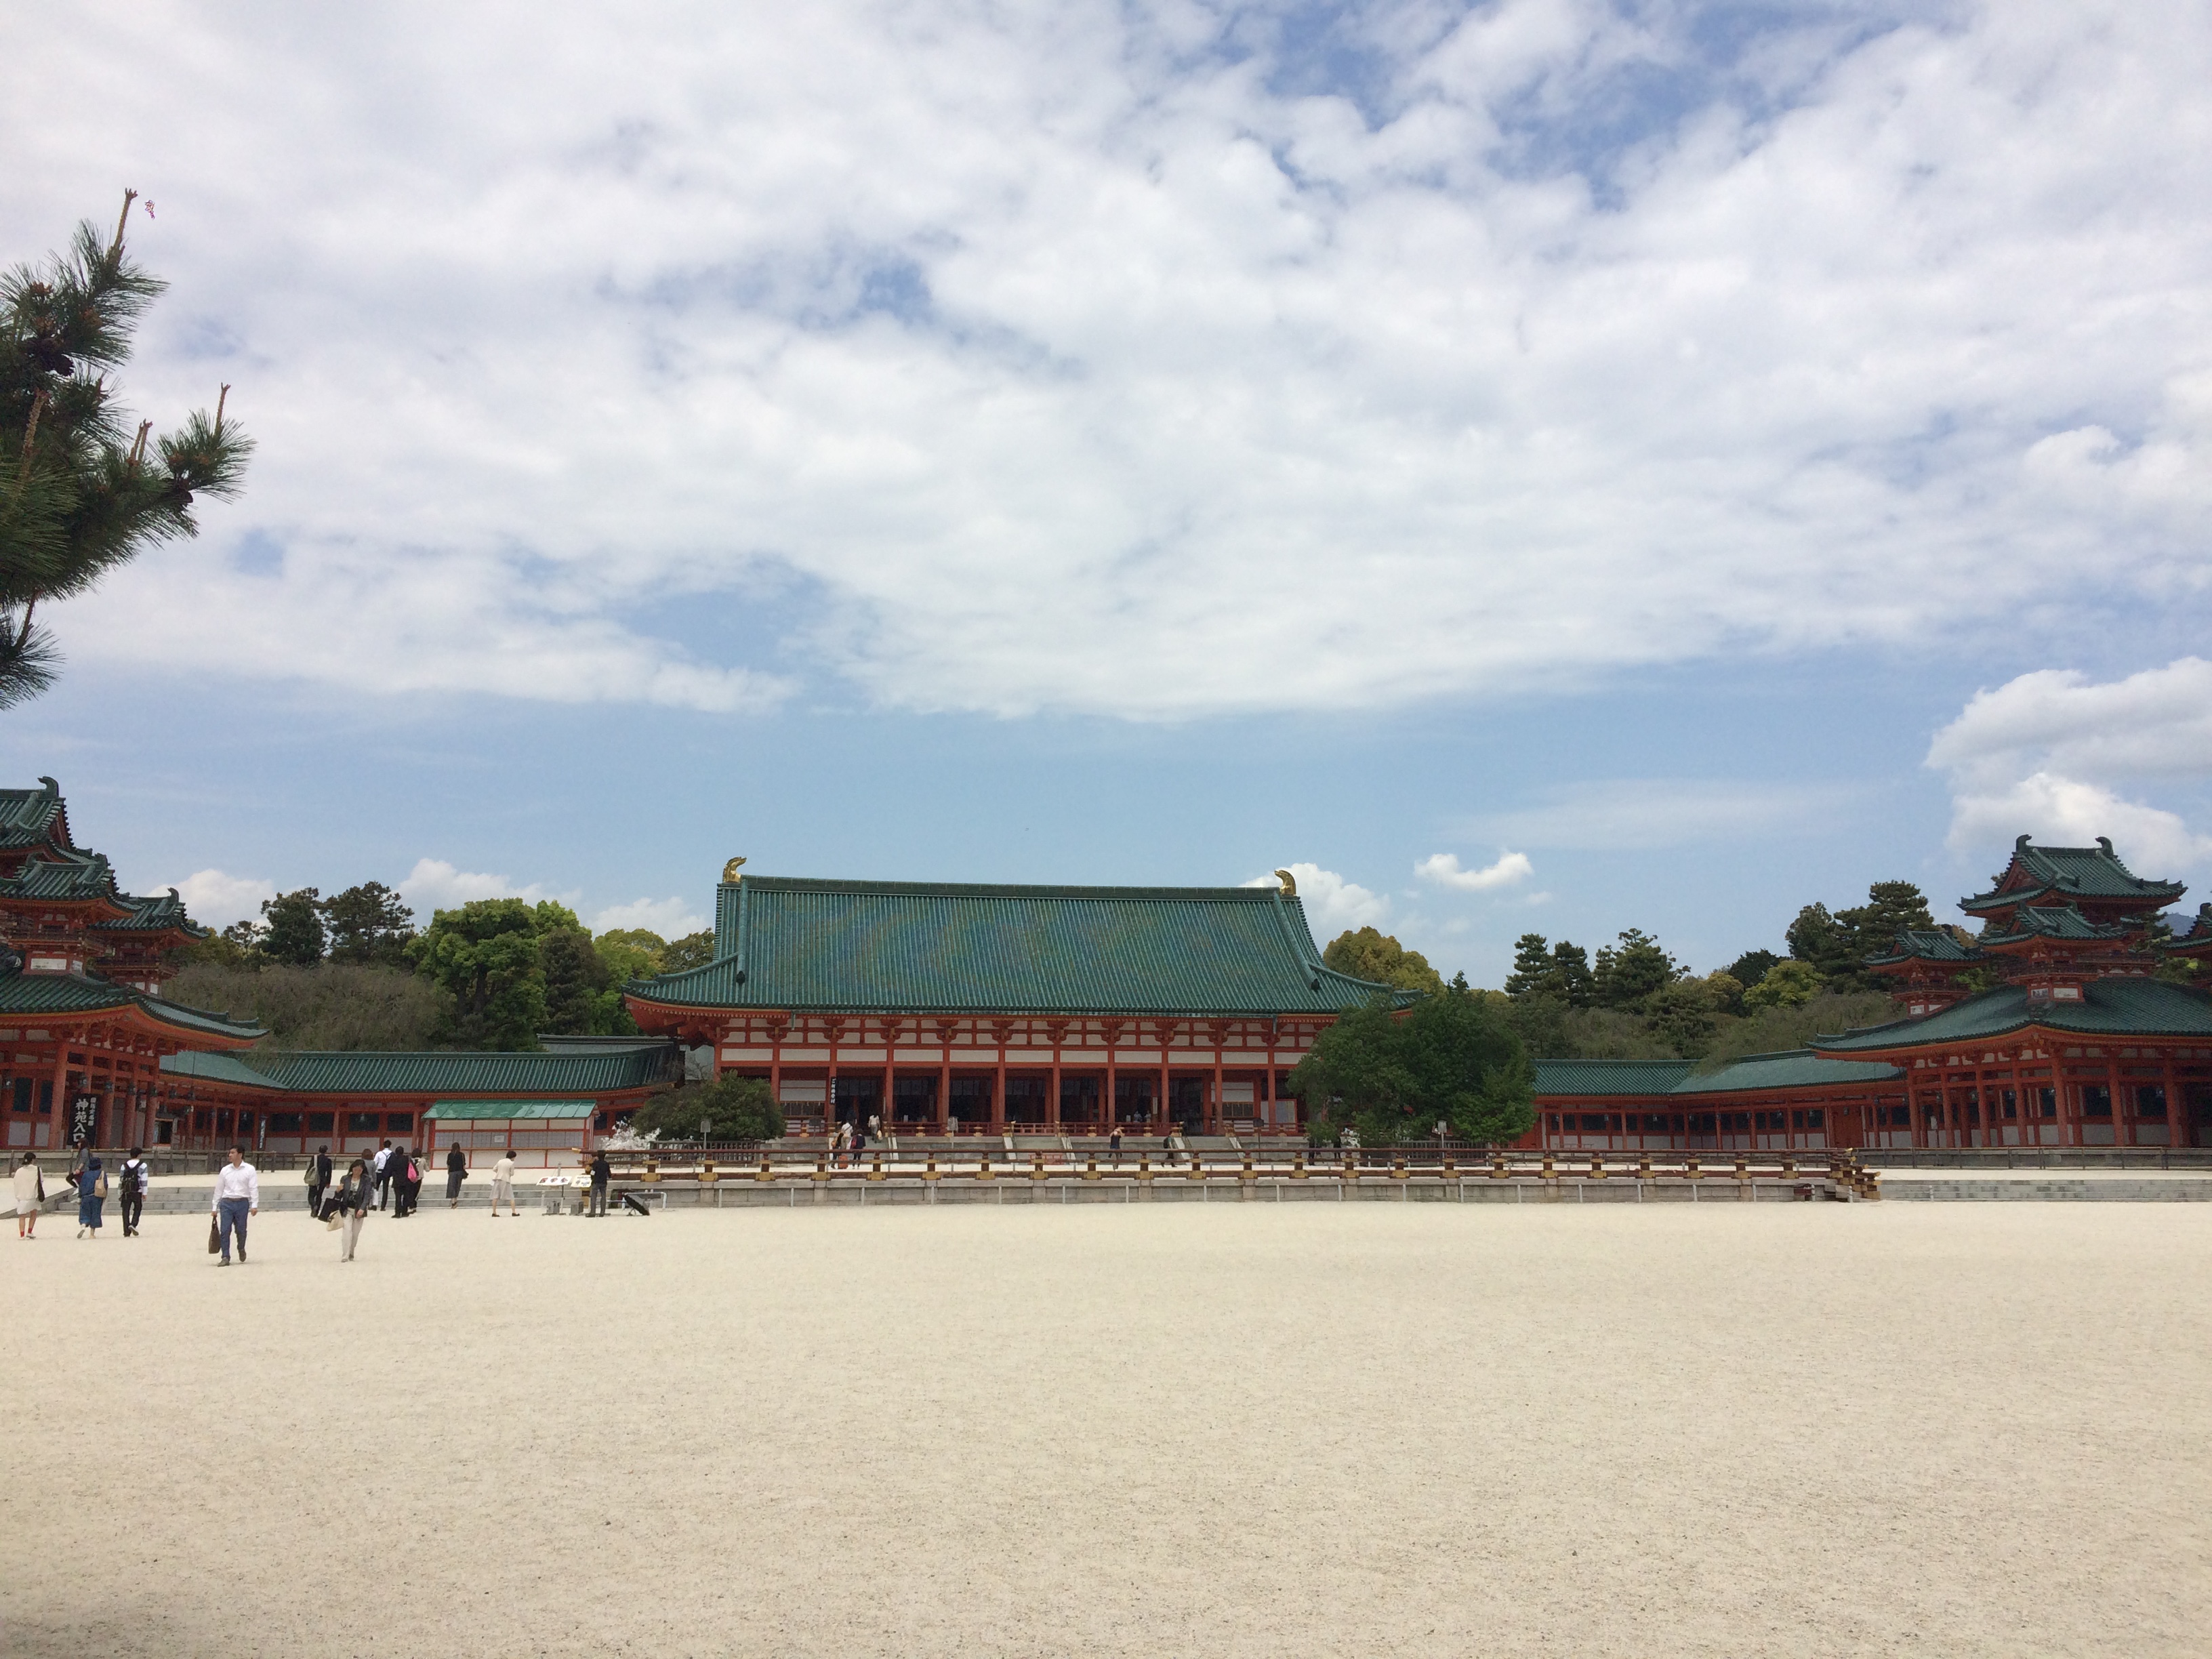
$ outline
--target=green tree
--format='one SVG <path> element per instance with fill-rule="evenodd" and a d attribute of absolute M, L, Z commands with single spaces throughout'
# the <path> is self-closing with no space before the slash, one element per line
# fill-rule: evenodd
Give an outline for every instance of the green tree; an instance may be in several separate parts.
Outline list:
<path fill-rule="evenodd" d="M 1325 966 L 1350 977 L 1413 991 L 1433 994 L 1443 990 L 1443 978 L 1419 952 L 1406 950 L 1395 937 L 1386 935 L 1370 926 L 1340 934 L 1326 947 L 1322 956 Z"/>
<path fill-rule="evenodd" d="M 187 1006 L 252 1016 L 270 1030 L 270 1047 L 282 1050 L 416 1050 L 430 1048 L 445 1037 L 452 1024 L 448 998 L 428 978 L 402 969 L 327 962 L 313 967 L 262 964 L 245 966 L 202 957 L 187 963 L 168 983 L 165 994 Z"/>
<path fill-rule="evenodd" d="M 1686 972 L 1654 939 L 1632 927 L 1620 934 L 1616 945 L 1600 948 L 1593 970 L 1595 1000 L 1599 1006 L 1615 1008 L 1638 1008 L 1655 993 L 1682 978 Z"/>
<path fill-rule="evenodd" d="M 704 1138 L 714 1143 L 755 1142 L 781 1138 L 787 1124 L 766 1079 L 727 1076 L 710 1083 L 686 1084 L 650 1097 L 629 1120 L 632 1129 L 641 1133 L 657 1129 L 665 1139 L 696 1140 Z"/>
<path fill-rule="evenodd" d="M 412 912 L 399 894 L 380 882 L 371 881 L 349 888 L 322 902 L 321 911 L 329 935 L 329 960 L 339 963 L 402 967 L 408 963 L 407 945 L 415 935 Z"/>
<path fill-rule="evenodd" d="M 1847 978 L 1857 971 L 1856 933 L 1832 915 L 1824 904 L 1817 902 L 1803 907 L 1785 932 L 1791 959 L 1810 966 L 1824 979 Z"/>
<path fill-rule="evenodd" d="M 1565 939 L 1551 947 L 1543 935 L 1528 933 L 1516 940 L 1514 969 L 1503 988 L 1507 994 L 1518 1000 L 1533 996 L 1550 998 L 1565 1007 L 1589 1006 L 1594 994 L 1593 977 L 1586 951 Z"/>
<path fill-rule="evenodd" d="M 669 942 L 663 953 L 659 973 L 673 974 L 707 965 L 715 957 L 715 936 L 712 930 L 702 930 Z"/>
<path fill-rule="evenodd" d="M 452 997 L 451 1026 L 443 1034 L 453 1046 L 467 1048 L 523 1050 L 537 1048 L 537 1033 L 548 1026 L 547 985 L 540 945 L 544 935 L 556 930 L 581 931 L 574 914 L 556 902 L 506 898 L 470 902 L 453 910 L 439 910 L 407 948 L 415 966 Z"/>
<path fill-rule="evenodd" d="M 539 940 L 540 964 L 545 987 L 546 1031 L 567 1035 L 631 1035 L 636 1031 L 608 964 L 591 935 L 579 926 L 548 927 Z"/>
<path fill-rule="evenodd" d="M 1773 952 L 1764 949 L 1754 949 L 1741 955 L 1726 970 L 1747 992 L 1759 982 L 1782 958 Z"/>
<path fill-rule="evenodd" d="M 1462 980 L 1443 992 L 1417 1002 L 1400 1015 L 1387 997 L 1346 1012 L 1324 1031 L 1290 1079 L 1291 1088 L 1307 1100 L 1309 1120 L 1324 1129 L 1356 1125 L 1364 1145 L 1381 1146 L 1431 1139 L 1440 1120 L 1465 1139 L 1492 1144 L 1516 1138 L 1533 1123 L 1534 1069 L 1508 1016 L 1485 994 L 1468 991 Z"/>
<path fill-rule="evenodd" d="M 1821 993 L 1826 985 L 1818 969 L 1808 963 L 1793 958 L 1777 963 L 1758 984 L 1744 992 L 1743 1001 L 1747 1010 L 1754 1012 L 1778 1007 L 1799 1007 L 1807 1004 Z"/>
<path fill-rule="evenodd" d="M 326 939 L 318 889 L 312 887 L 279 895 L 260 905 L 266 931 L 259 943 L 260 953 L 271 962 L 298 966 L 309 966 L 322 961 Z"/>
<path fill-rule="evenodd" d="M 112 401 L 112 379 L 128 359 L 137 320 L 165 286 L 126 257 L 124 238 L 135 192 L 127 191 L 115 232 L 106 243 L 90 222 L 79 225 L 69 252 L 37 268 L 21 264 L 0 277 L 0 708 L 34 698 L 52 684 L 58 668 L 58 655 L 35 617 L 40 604 L 82 593 L 149 544 L 198 533 L 190 509 L 196 496 L 231 497 L 240 489 L 251 442 L 224 415 L 225 386 L 212 416 L 195 411 L 175 433 L 153 440 L 150 421 L 134 427 Z"/>
<path fill-rule="evenodd" d="M 1648 1029 L 1679 1057 L 1693 1060 L 1705 1053 L 1711 1044 L 1722 1019 L 1721 991 L 1711 980 L 1682 979 L 1662 987 L 1646 996 L 1641 1009 Z"/>
<path fill-rule="evenodd" d="M 597 936 L 594 944 L 613 984 L 619 986 L 629 981 L 647 978 L 662 972 L 668 945 L 660 936 L 645 929 L 610 930 Z"/>

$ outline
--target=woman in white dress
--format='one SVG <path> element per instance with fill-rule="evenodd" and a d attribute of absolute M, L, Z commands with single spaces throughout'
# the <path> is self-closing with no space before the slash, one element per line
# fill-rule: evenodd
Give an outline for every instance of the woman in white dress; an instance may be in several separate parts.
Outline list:
<path fill-rule="evenodd" d="M 13 1172 L 13 1190 L 20 1238 L 33 1237 L 44 1194 L 41 1173 L 34 1152 L 25 1152 Z"/>

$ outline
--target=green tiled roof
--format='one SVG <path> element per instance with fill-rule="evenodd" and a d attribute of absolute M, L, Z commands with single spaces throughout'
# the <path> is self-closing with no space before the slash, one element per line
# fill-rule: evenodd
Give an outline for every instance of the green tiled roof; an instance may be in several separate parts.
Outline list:
<path fill-rule="evenodd" d="M 2084 987 L 2084 1000 L 2079 1004 L 2056 1002 L 2028 1007 L 2026 988 L 2011 986 L 1993 989 L 1927 1016 L 1814 1039 L 1813 1049 L 1823 1054 L 1977 1041 L 2001 1036 L 2033 1025 L 2091 1036 L 2178 1036 L 2212 1039 L 2212 1002 L 2204 992 L 2144 977 L 2115 977 L 2094 981 Z"/>
<path fill-rule="evenodd" d="M 1867 966 L 1888 965 L 1911 960 L 1923 960 L 1947 963 L 1967 963 L 1975 959 L 1978 952 L 1962 945 L 1948 930 L 1905 930 L 1896 934 L 1891 952 L 1864 957 Z"/>
<path fill-rule="evenodd" d="M 172 1077 L 221 1083 L 243 1087 L 281 1092 L 281 1088 L 239 1054 L 202 1051 L 186 1051 L 162 1058 L 161 1072 Z"/>
<path fill-rule="evenodd" d="M 367 1052 L 304 1052 L 258 1051 L 241 1058 L 256 1086 L 295 1092 L 371 1095 L 387 1093 L 583 1096 L 651 1086 L 669 1079 L 671 1048 L 665 1042 L 650 1040 L 628 1048 L 584 1052 L 526 1053 L 465 1051 Z M 247 1080 L 226 1068 L 214 1072 L 198 1069 L 205 1055 L 182 1054 L 164 1060 L 165 1071 L 235 1083 Z"/>
<path fill-rule="evenodd" d="M 1535 1061 L 1535 1093 L 1539 1097 L 1565 1096 L 1660 1096 L 1669 1092 L 1690 1073 L 1692 1062 L 1680 1060 L 1539 1060 Z"/>
<path fill-rule="evenodd" d="M 0 790 L 0 848 L 26 847 L 51 842 L 58 846 L 69 846 L 64 806 L 57 781 L 42 776 L 40 790 L 15 789 Z"/>
<path fill-rule="evenodd" d="M 589 1118 L 596 1111 L 597 1101 L 587 1098 L 580 1100 L 499 1099 L 447 1100 L 435 1102 L 422 1112 L 423 1118 L 447 1121 L 575 1120 Z"/>
<path fill-rule="evenodd" d="M 13 875 L 0 878 L 0 896 L 27 900 L 76 900 L 112 898 L 116 890 L 112 875 L 104 854 L 32 855 Z"/>
<path fill-rule="evenodd" d="M 2125 939 L 2138 930 L 2123 924 L 2099 924 L 2090 921 L 2075 905 L 2023 905 L 2013 913 L 2010 931 L 1984 933 L 1980 943 L 1984 948 L 2038 938 L 2074 941 L 2097 941 Z"/>
<path fill-rule="evenodd" d="M 1885 1063 L 1831 1060 L 1802 1049 L 1741 1057 L 1712 1073 L 1686 1077 L 1672 1092 L 1683 1095 L 1876 1084 L 1894 1080 L 1904 1075 L 1897 1067 Z"/>
<path fill-rule="evenodd" d="M 2048 892 L 2063 898 L 2137 899 L 2147 908 L 2160 908 L 2183 895 L 2186 884 L 2171 881 L 2146 881 L 2134 876 L 2115 854 L 2108 838 L 2101 837 L 2093 848 L 2039 848 L 2030 845 L 2027 835 L 2017 839 L 2012 863 L 1987 893 L 1959 902 L 1960 908 L 1970 914 L 2030 902 Z M 2007 891 L 2003 884 L 2016 869 L 2028 879 Z"/>
<path fill-rule="evenodd" d="M 974 885 L 820 880 L 750 876 L 718 891 L 716 960 L 696 969 L 629 984 L 628 994 L 644 1001 L 678 1006 L 876 1012 L 1245 1014 L 1340 1012 L 1382 992 L 1407 1003 L 1415 995 L 1341 975 L 1322 965 L 1300 902 L 1273 888 L 1170 889 Z"/>
<path fill-rule="evenodd" d="M 117 895 L 117 902 L 131 908 L 129 916 L 94 924 L 94 931 L 134 932 L 179 930 L 194 938 L 206 938 L 210 931 L 191 921 L 177 890 L 171 887 L 165 895 L 146 897 Z"/>
<path fill-rule="evenodd" d="M 0 975 L 0 1016 L 91 1012 L 136 1005 L 153 1018 L 185 1031 L 252 1039 L 265 1036 L 264 1030 L 253 1023 L 231 1020 L 227 1015 L 193 1009 L 118 984 L 82 975 L 18 972 Z"/>

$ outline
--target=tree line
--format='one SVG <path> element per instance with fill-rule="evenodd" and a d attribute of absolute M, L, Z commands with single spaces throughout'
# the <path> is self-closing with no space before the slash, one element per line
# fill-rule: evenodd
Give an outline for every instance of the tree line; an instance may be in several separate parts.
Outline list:
<path fill-rule="evenodd" d="M 283 893 L 262 903 L 260 919 L 242 921 L 188 948 L 167 994 L 185 1003 L 251 1014 L 270 1028 L 276 1046 L 287 1048 L 384 1048 L 532 1049 L 539 1034 L 619 1036 L 636 1032 L 621 996 L 624 981 L 705 964 L 713 957 L 713 934 L 705 930 L 671 941 L 645 929 L 617 929 L 594 936 L 566 905 L 513 898 L 479 900 L 436 912 L 422 929 L 400 893 L 371 880 L 325 896 L 314 886 Z"/>

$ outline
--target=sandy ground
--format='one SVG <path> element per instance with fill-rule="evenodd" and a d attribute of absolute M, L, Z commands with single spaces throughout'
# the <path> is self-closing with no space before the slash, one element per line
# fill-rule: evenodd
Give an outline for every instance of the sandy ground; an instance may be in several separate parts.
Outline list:
<path fill-rule="evenodd" d="M 213 1268 L 197 1217 L 149 1217 L 143 1239 L 81 1243 L 59 1215 L 27 1246 L 3 1237 L 11 1504 L 0 1538 L 0 1653 L 137 1654 L 2200 1655 L 2212 1650 L 2211 1206 L 2112 1205 L 1484 1206 L 1318 1204 L 710 1211 L 596 1221 L 444 1212 L 369 1222 L 356 1264 L 304 1214 L 259 1218 L 251 1267 Z"/>

